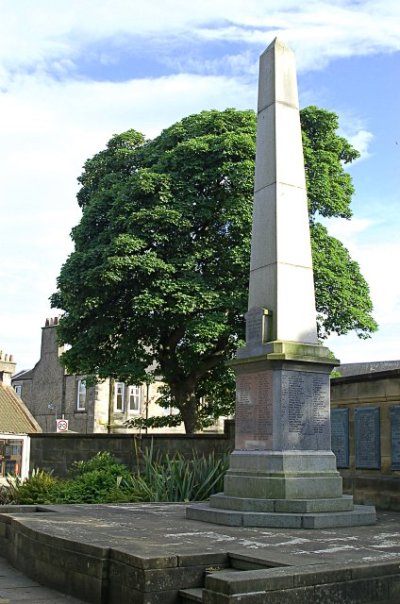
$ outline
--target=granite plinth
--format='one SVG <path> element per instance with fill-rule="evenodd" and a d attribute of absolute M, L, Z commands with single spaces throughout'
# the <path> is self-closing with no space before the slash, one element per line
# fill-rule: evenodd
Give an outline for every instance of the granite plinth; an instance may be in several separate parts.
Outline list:
<path fill-rule="evenodd" d="M 244 497 L 258 499 L 321 499 L 342 497 L 342 479 L 336 468 L 334 455 L 329 451 L 318 452 L 312 451 L 287 451 L 283 452 L 265 451 L 234 451 L 230 457 L 230 467 L 226 474 L 224 482 L 224 494 L 233 497 Z"/>
<path fill-rule="evenodd" d="M 335 457 L 331 451 L 288 451 L 282 452 L 260 451 L 234 451 L 231 456 L 229 469 L 224 481 L 224 492 L 211 496 L 209 503 L 188 505 L 185 516 L 189 519 L 229 526 L 307 528 L 311 529 L 348 526 L 359 526 L 373 524 L 377 521 L 374 506 L 354 506 L 352 496 L 342 495 L 342 480 L 336 469 Z"/>
<path fill-rule="evenodd" d="M 220 509 L 250 512 L 266 512 L 295 513 L 315 513 L 353 511 L 353 497 L 350 495 L 344 495 L 340 497 L 321 499 L 299 499 L 295 500 L 283 499 L 254 499 L 243 497 L 230 497 L 222 493 L 210 496 L 210 507 Z"/>
<path fill-rule="evenodd" d="M 189 505 L 186 510 L 187 519 L 228 526 L 246 527 L 314 529 L 371 525 L 376 523 L 376 514 L 374 506 L 354 506 L 351 511 L 312 512 L 308 513 L 295 512 L 289 513 L 275 511 L 271 512 L 257 512 L 233 510 L 214 508 L 206 503 Z"/>

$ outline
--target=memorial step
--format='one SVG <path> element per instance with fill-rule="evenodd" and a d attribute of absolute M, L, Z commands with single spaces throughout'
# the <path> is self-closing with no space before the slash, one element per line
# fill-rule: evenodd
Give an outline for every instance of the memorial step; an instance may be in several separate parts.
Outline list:
<path fill-rule="evenodd" d="M 188 589 L 179 590 L 180 604 L 185 604 L 202 603 L 203 601 L 202 595 L 203 589 L 201 588 L 192 588 Z"/>

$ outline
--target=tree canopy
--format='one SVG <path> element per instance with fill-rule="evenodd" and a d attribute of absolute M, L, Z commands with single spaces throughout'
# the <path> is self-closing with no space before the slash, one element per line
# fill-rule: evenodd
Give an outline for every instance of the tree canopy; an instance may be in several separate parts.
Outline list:
<path fill-rule="evenodd" d="M 181 120 L 150 141 L 134 130 L 114 136 L 103 150 L 87 161 L 79 181 L 78 202 L 82 209 L 82 219 L 72 232 L 75 249 L 62 267 L 51 306 L 64 310 L 58 329 L 60 342 L 71 345 L 62 358 L 70 372 L 114 378 L 136 384 L 156 378 L 166 383 L 163 401 L 177 408 L 188 433 L 197 428 L 204 416 L 226 412 L 232 402 L 232 377 L 225 365 L 244 338 L 244 314 L 247 308 L 254 169 L 256 119 L 254 112 L 229 109 L 223 111 L 205 111 Z M 350 218 L 353 188 L 349 174 L 344 171 L 343 164 L 353 161 L 359 154 L 345 139 L 337 135 L 337 116 L 312 106 L 301 112 L 313 250 L 319 335 L 322 339 L 332 332 L 342 334 L 354 329 L 363 338 L 376 329 L 367 284 L 345 248 L 318 221 L 318 215 Z M 199 403 L 206 394 L 215 406 Z"/>

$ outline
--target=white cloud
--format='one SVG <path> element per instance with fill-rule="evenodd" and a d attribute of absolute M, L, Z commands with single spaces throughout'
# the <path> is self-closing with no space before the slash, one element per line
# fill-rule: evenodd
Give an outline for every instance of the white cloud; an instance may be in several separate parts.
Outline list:
<path fill-rule="evenodd" d="M 370 287 L 370 293 L 374 308 L 373 315 L 379 326 L 379 332 L 366 342 L 359 341 L 354 334 L 338 338 L 334 336 L 329 341 L 334 350 L 343 350 L 345 355 L 349 354 L 361 360 L 378 360 L 395 358 L 399 357 L 398 346 L 398 336 L 400 336 L 400 280 L 393 278 L 393 262 L 400 258 L 400 243 L 387 238 L 383 229 L 379 235 L 378 227 L 385 226 L 386 220 L 384 216 L 379 221 L 367 218 L 353 218 L 349 221 L 338 219 L 330 219 L 326 223 L 330 233 L 341 241 L 349 251 L 352 258 L 358 262 L 362 273 Z M 385 350 L 384 341 L 389 341 Z M 374 232 L 375 238 L 370 237 Z"/>
<path fill-rule="evenodd" d="M 18 0 L 3 0 L 0 28 L 0 59 L 10 78 L 15 70 L 30 68 L 38 72 L 47 70 L 63 72 L 70 69 L 86 47 L 102 40 L 112 40 L 122 46 L 129 44 L 132 37 L 140 36 L 143 44 L 152 44 L 152 38 L 162 37 L 165 45 L 177 38 L 185 36 L 189 39 L 240 41 L 257 46 L 256 52 L 276 35 L 282 36 L 297 52 L 299 69 L 322 68 L 331 58 L 399 50 L 398 22 L 400 17 L 400 7 L 397 1 L 366 0 L 358 2 L 330 0 L 313 0 L 300 4 L 294 0 L 261 2 L 257 0 L 205 0 L 191 4 L 184 0 L 149 0 L 140 6 L 128 0 L 71 0 L 67 3 L 63 0 Z M 107 57 L 103 50 L 98 60 Z"/>
<path fill-rule="evenodd" d="M 370 157 L 369 147 L 374 137 L 372 133 L 366 130 L 360 130 L 353 134 L 345 135 L 345 136 L 354 148 L 358 150 L 360 154 L 360 158 L 356 161 L 364 160 Z"/>
<path fill-rule="evenodd" d="M 357 239 L 354 237 L 378 225 L 379 221 L 368 218 L 354 217 L 350 220 L 346 220 L 341 218 L 336 218 L 324 219 L 323 222 L 327 227 L 331 235 L 339 239 L 348 249 L 357 247 Z"/>
<path fill-rule="evenodd" d="M 302 4 L 292 0 L 203 0 L 194 4 L 183 0 L 149 0 L 139 6 L 129 0 L 34 0 L 2 0 L 0 28 L 0 191 L 2 210 L 0 225 L 0 277 L 5 284 L 0 301 L 0 347 L 10 353 L 15 352 L 20 369 L 37 359 L 41 325 L 50 313 L 48 296 L 52 293 L 60 266 L 71 248 L 68 234 L 80 215 L 75 199 L 78 176 L 86 159 L 101 149 L 113 134 L 133 127 L 152 137 L 165 127 L 187 115 L 208 108 L 254 108 L 256 103 L 255 79 L 257 54 L 278 34 L 295 49 L 299 69 L 320 69 L 334 57 L 400 50 L 399 26 L 400 6 L 397 1 L 312 0 Z M 124 81 L 120 83 L 90 81 L 89 76 L 77 76 L 83 53 L 91 53 L 92 62 L 113 65 L 115 46 L 122 52 L 139 41 L 152 51 L 165 48 L 165 61 L 174 66 L 177 75 Z M 358 238 L 373 224 L 352 220 L 347 234 L 342 232 L 363 269 L 379 284 L 373 291 L 377 307 L 391 317 L 395 315 L 397 290 L 392 278 L 389 292 L 394 304 L 384 307 L 382 292 L 386 287 L 383 269 L 385 254 L 399 253 L 397 249 L 374 249 L 363 246 Z M 172 49 L 177 40 L 201 42 L 208 47 L 213 42 L 235 42 L 219 55 L 203 60 L 194 56 L 177 58 Z M 366 158 L 372 135 L 366 125 L 353 121 L 353 128 L 345 129 L 346 135 Z"/>

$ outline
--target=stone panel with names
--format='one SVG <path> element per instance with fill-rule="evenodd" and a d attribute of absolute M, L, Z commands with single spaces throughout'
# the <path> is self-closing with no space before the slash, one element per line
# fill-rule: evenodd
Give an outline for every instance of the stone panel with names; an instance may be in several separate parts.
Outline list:
<path fill-rule="evenodd" d="M 349 468 L 349 412 L 347 408 L 340 408 L 331 410 L 331 444 L 333 453 L 335 454 L 338 468 Z"/>
<path fill-rule="evenodd" d="M 380 469 L 381 465 L 380 454 L 380 413 L 378 407 L 355 408 L 355 462 L 356 468 L 363 469 Z"/>
<path fill-rule="evenodd" d="M 257 372 L 238 374 L 236 384 L 237 395 L 236 408 L 236 449 L 266 449 L 271 447 L 272 425 L 272 371 L 267 370 Z"/>
<path fill-rule="evenodd" d="M 255 307 L 248 311 L 245 316 L 246 320 L 246 346 L 260 345 L 260 344 L 264 343 L 266 336 L 266 325 L 267 327 L 266 319 L 268 312 L 265 308 Z"/>
<path fill-rule="evenodd" d="M 294 449 L 326 450 L 330 448 L 329 386 L 329 378 L 324 374 L 296 371 L 282 371 L 281 382 L 281 420 L 284 436 L 282 442 L 283 448 Z"/>
<path fill-rule="evenodd" d="M 400 470 L 400 405 L 390 407 L 391 434 L 391 466 L 392 470 Z"/>

